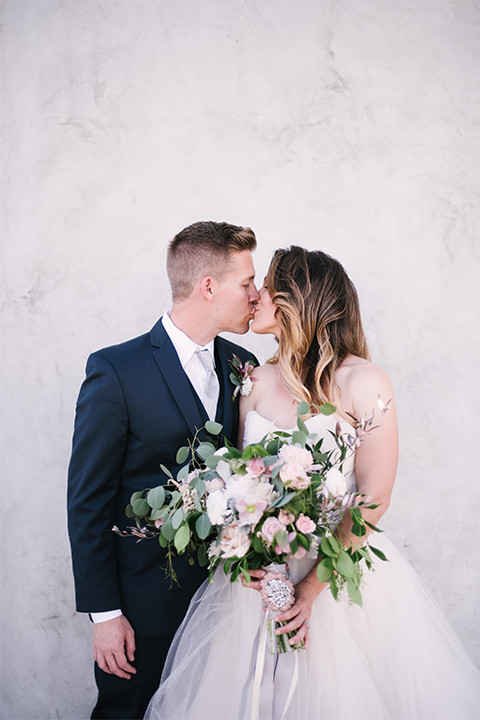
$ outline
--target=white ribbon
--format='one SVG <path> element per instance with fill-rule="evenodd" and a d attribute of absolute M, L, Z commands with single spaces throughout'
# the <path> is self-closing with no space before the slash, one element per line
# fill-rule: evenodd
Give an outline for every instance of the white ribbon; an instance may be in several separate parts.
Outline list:
<path fill-rule="evenodd" d="M 270 612 L 268 608 L 261 628 L 257 653 L 252 693 L 251 720 L 259 720 L 260 695 L 263 676 L 265 656 L 269 624 L 272 623 L 272 627 L 274 640 L 274 652 L 276 656 L 278 652 L 275 631 L 275 618 L 280 612 L 275 613 L 274 617 L 269 617 Z M 299 672 L 298 669 L 298 650 L 293 650 L 295 662 L 289 690 L 281 719 L 284 720 L 288 709 L 292 700 L 298 681 Z M 272 564 L 265 569 L 272 569 L 279 570 L 282 566 Z M 272 678 L 272 684 L 275 677 L 277 664 L 275 662 L 274 678 Z"/>

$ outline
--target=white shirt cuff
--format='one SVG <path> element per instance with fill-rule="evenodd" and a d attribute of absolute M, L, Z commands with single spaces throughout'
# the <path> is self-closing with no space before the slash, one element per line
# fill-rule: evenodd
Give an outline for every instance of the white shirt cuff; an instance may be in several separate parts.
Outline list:
<path fill-rule="evenodd" d="M 116 610 L 102 612 L 90 613 L 91 619 L 95 624 L 104 622 L 113 619 L 122 615 L 122 611 L 120 609 Z"/>

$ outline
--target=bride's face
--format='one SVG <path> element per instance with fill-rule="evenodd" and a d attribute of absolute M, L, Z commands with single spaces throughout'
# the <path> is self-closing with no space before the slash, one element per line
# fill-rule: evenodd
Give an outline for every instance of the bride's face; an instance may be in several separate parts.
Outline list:
<path fill-rule="evenodd" d="M 256 306 L 253 320 L 250 327 L 256 334 L 274 334 L 278 339 L 281 329 L 275 317 L 276 306 L 272 301 L 266 286 L 265 285 L 259 290 L 260 299 Z"/>

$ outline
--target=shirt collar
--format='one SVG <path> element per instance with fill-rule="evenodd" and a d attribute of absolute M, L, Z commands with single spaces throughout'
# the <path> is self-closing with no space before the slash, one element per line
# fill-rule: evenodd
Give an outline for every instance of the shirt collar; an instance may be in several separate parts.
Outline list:
<path fill-rule="evenodd" d="M 170 312 L 167 312 L 162 318 L 162 323 L 178 355 L 181 364 L 183 369 L 191 359 L 197 349 L 210 350 L 215 366 L 214 343 L 213 338 L 206 346 L 199 346 L 174 324 L 170 317 Z"/>

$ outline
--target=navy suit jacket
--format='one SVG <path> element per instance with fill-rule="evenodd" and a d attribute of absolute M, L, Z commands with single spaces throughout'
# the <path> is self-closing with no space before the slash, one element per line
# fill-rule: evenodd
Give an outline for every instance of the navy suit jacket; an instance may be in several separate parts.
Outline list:
<path fill-rule="evenodd" d="M 84 381 L 78 399 L 68 482 L 69 531 L 75 581 L 77 611 L 98 612 L 121 608 L 139 637 L 168 637 L 174 634 L 186 611 L 191 597 L 207 575 L 206 569 L 189 563 L 185 556 L 174 559 L 174 566 L 181 586 L 175 586 L 165 574 L 165 550 L 160 547 L 157 539 L 138 541 L 133 537 L 120 538 L 111 531 L 113 525 L 123 528 L 132 523 L 124 513 L 133 492 L 164 483 L 168 480 L 159 467 L 162 463 L 175 475 L 177 471 L 176 452 L 209 418 L 182 366 L 160 319 L 151 332 L 122 344 L 98 351 L 89 357 Z M 220 393 L 216 418 L 223 426 L 223 435 L 234 443 L 237 437 L 239 399 L 232 401 L 234 387 L 229 379 L 231 370 L 228 362 L 235 353 L 243 361 L 256 359 L 245 349 L 217 336 L 215 340 L 216 371 L 219 377 Z"/>

